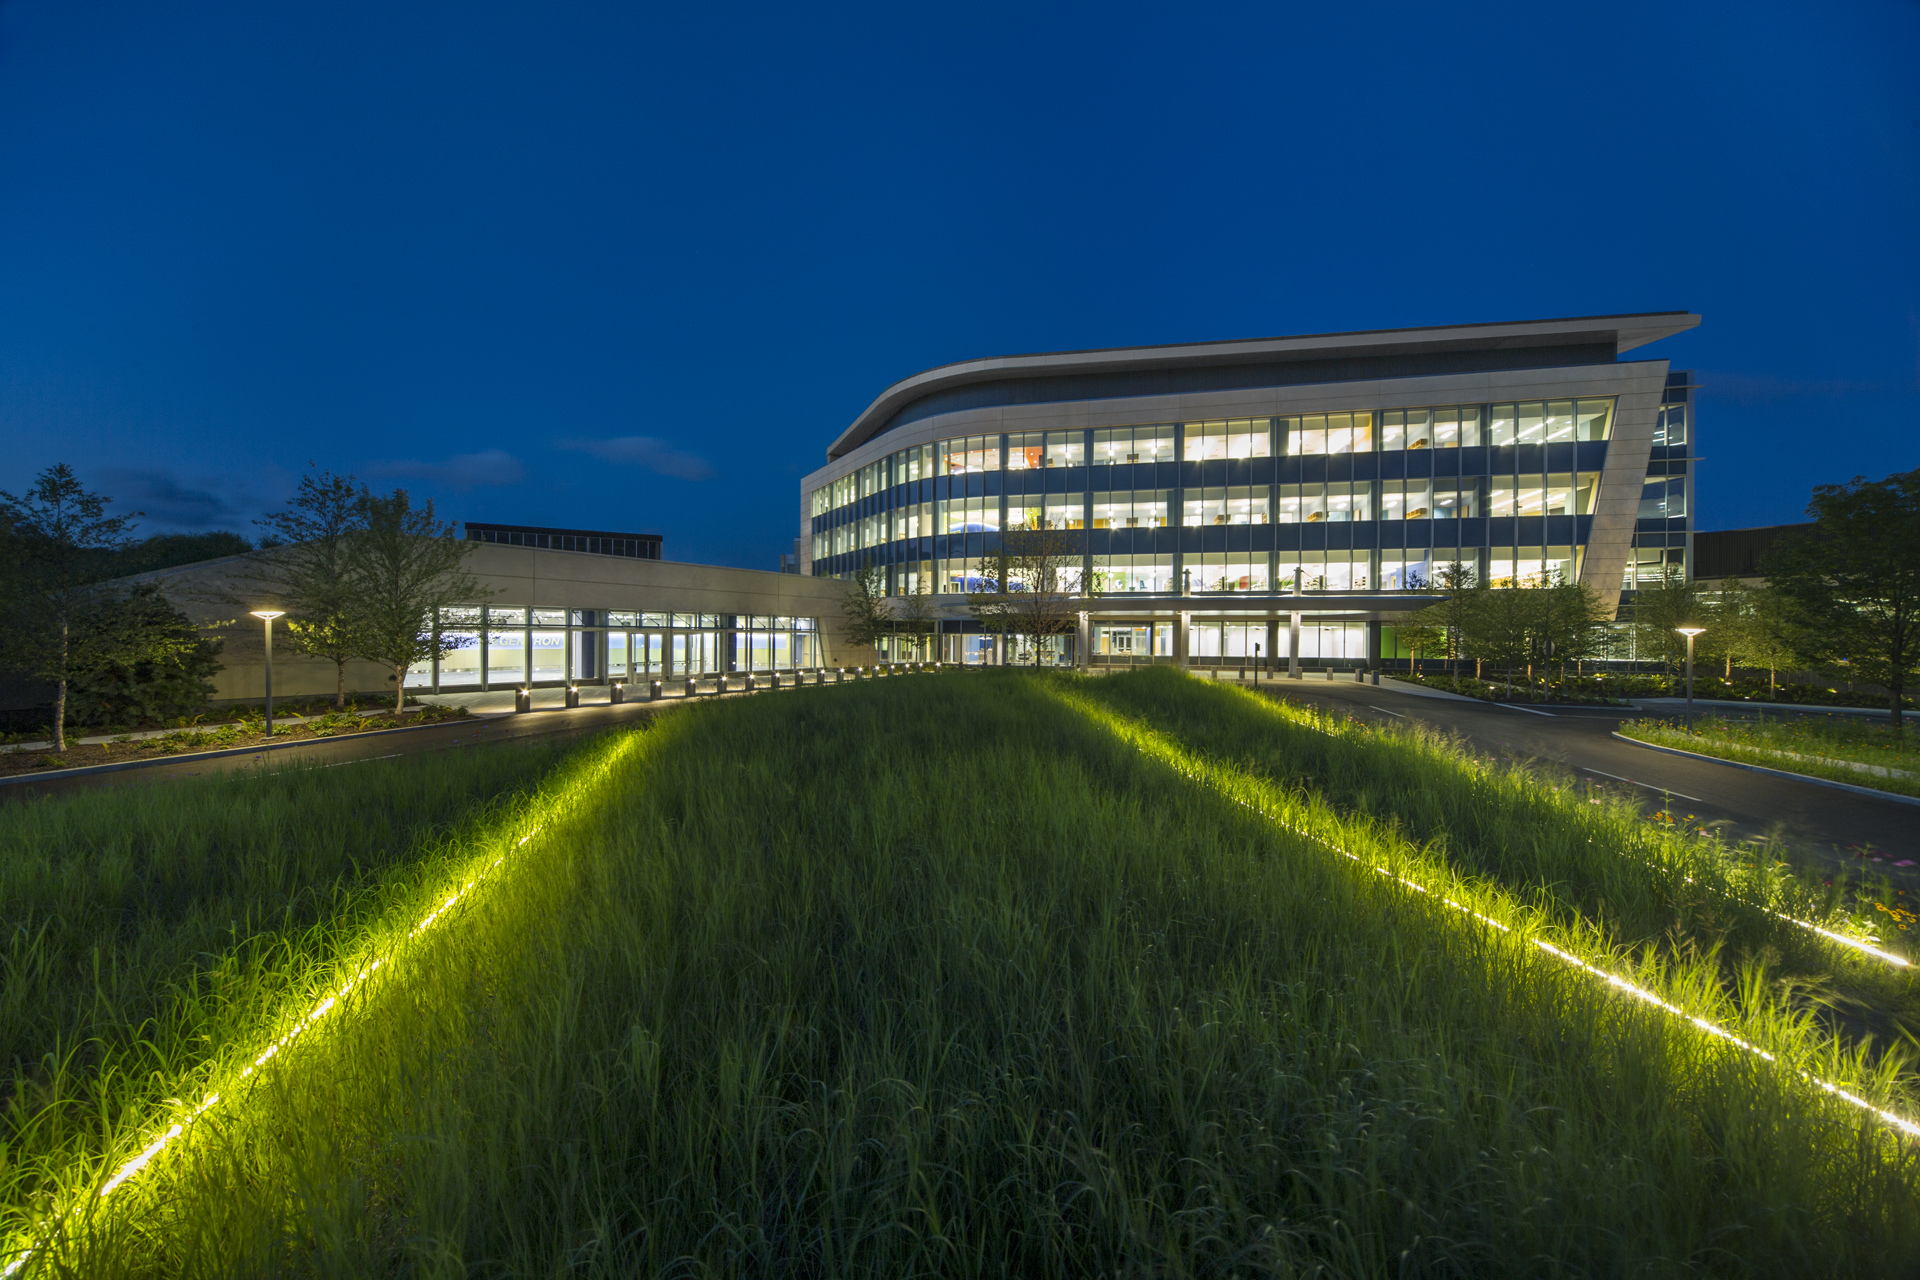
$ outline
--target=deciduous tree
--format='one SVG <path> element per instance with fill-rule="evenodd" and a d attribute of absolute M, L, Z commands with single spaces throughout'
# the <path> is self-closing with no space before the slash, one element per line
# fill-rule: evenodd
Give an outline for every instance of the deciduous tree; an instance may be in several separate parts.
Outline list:
<path fill-rule="evenodd" d="M 86 490 L 68 464 L 60 463 L 42 472 L 23 496 L 0 491 L 0 521 L 8 544 L 4 547 L 5 641 L 10 666 L 53 684 L 52 750 L 64 753 L 69 684 L 77 678 L 113 662 L 132 664 L 166 659 L 198 641 L 198 636 L 183 637 L 166 628 L 142 627 L 124 610 L 125 598 L 98 579 L 109 554 L 126 546 L 136 513 L 120 516 L 106 514 L 110 498 Z"/>
<path fill-rule="evenodd" d="M 917 653 L 924 659 L 938 623 L 932 596 L 924 582 L 895 601 L 895 626 L 898 632 L 911 638 Z"/>
<path fill-rule="evenodd" d="M 877 647 L 880 638 L 891 631 L 893 622 L 886 598 L 885 568 L 867 556 L 853 575 L 841 604 L 845 638 L 851 646 L 867 648 Z"/>
<path fill-rule="evenodd" d="M 404 708 L 406 671 L 417 662 L 434 660 L 457 646 L 431 624 L 435 610 L 453 605 L 481 603 L 490 594 L 464 567 L 470 545 L 455 539 L 451 523 L 438 521 L 431 500 L 416 508 L 404 489 L 382 496 L 362 490 L 364 525 L 348 538 L 348 591 L 351 633 L 355 638 L 355 656 L 381 663 L 392 671 L 396 686 L 396 714 Z"/>
<path fill-rule="evenodd" d="M 1709 612 L 1698 587 L 1677 571 L 1669 569 L 1658 583 L 1639 585 L 1631 609 L 1631 621 L 1636 651 L 1643 660 L 1651 655 L 1659 660 L 1668 674 L 1674 674 L 1684 659 L 1687 647 L 1685 638 L 1676 629 L 1682 626 L 1706 626 Z"/>
<path fill-rule="evenodd" d="M 1918 469 L 1874 482 L 1858 476 L 1846 484 L 1817 486 L 1807 510 L 1815 526 L 1810 532 L 1783 536 L 1761 563 L 1771 589 L 1787 603 L 1812 656 L 1847 664 L 1857 678 L 1889 689 L 1893 731 L 1903 734 L 1903 694 L 1920 667 L 1920 473 Z"/>
<path fill-rule="evenodd" d="M 247 585 L 270 595 L 291 615 L 286 625 L 287 643 L 294 651 L 331 662 L 336 666 L 335 709 L 345 707 L 346 666 L 365 646 L 355 632 L 355 583 L 351 554 L 355 538 L 367 530 L 367 495 L 352 477 L 317 468 L 301 479 L 297 492 L 285 507 L 256 521 L 279 545 L 258 554 Z"/>
<path fill-rule="evenodd" d="M 1025 636 L 1031 642 L 1034 666 L 1039 664 L 1041 648 L 1047 639 L 1072 633 L 1077 629 L 1083 559 L 1081 535 L 1063 529 L 1021 528 L 1002 533 L 1000 570 L 1006 579 L 1005 607 L 1008 633 Z"/>

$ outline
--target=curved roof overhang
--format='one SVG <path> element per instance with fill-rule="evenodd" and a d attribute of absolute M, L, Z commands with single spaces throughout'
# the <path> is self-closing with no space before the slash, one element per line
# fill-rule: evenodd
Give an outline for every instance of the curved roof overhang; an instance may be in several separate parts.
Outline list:
<path fill-rule="evenodd" d="M 1345 360 L 1389 362 L 1397 358 L 1485 352 L 1493 363 L 1480 362 L 1479 367 L 1497 367 L 1498 351 L 1527 351 L 1536 358 L 1540 350 L 1563 346 L 1582 350 L 1578 363 L 1589 362 L 1585 353 L 1607 346 L 1615 355 L 1697 326 L 1701 317 L 1685 311 L 1414 328 L 1104 349 L 985 358 L 935 367 L 891 385 L 867 407 L 827 450 L 828 461 L 840 458 L 883 432 L 917 401 L 973 384 L 1095 375 Z"/>

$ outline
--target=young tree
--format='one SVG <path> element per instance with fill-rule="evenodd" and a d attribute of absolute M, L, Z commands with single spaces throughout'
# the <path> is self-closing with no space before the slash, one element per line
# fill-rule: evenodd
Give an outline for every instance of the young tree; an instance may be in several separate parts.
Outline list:
<path fill-rule="evenodd" d="M 965 584 L 969 612 L 978 620 L 986 634 L 1002 639 L 1013 630 L 1015 623 L 1015 607 L 1009 586 L 1010 570 L 1009 557 L 1003 540 L 1000 550 L 984 553 Z"/>
<path fill-rule="evenodd" d="M 1039 664 L 1041 647 L 1047 638 L 1069 634 L 1078 627 L 1078 596 L 1083 560 L 1080 536 L 1066 530 L 1034 527 L 1009 530 L 1002 534 L 1002 561 L 1006 585 L 1007 630 L 1030 638 L 1035 666 Z"/>
<path fill-rule="evenodd" d="M 1533 652 L 1541 661 L 1561 663 L 1563 678 L 1565 663 L 1581 661 L 1595 653 L 1601 641 L 1605 612 L 1595 592 L 1585 584 L 1560 578 L 1536 588 Z"/>
<path fill-rule="evenodd" d="M 1873 482 L 1858 476 L 1847 484 L 1816 486 L 1808 510 L 1816 526 L 1810 533 L 1782 537 L 1760 566 L 1770 586 L 1789 606 L 1812 656 L 1847 663 L 1860 680 L 1881 684 L 1889 690 L 1893 732 L 1903 734 L 1903 693 L 1920 667 L 1920 468 Z"/>
<path fill-rule="evenodd" d="M 181 651 L 186 642 L 169 630 L 141 627 L 122 617 L 121 598 L 97 579 L 106 554 L 126 546 L 135 515 L 109 516 L 105 510 L 111 499 L 84 489 L 69 465 L 62 463 L 43 471 L 23 496 L 0 491 L 0 524 L 5 524 L 5 616 L 10 663 L 55 686 L 51 749 L 64 753 L 69 685 L 74 679 L 107 663 L 156 661 Z"/>
<path fill-rule="evenodd" d="M 1808 647 L 1792 615 L 1790 603 L 1770 586 L 1747 591 L 1747 615 L 1741 629 L 1734 661 L 1743 666 L 1768 668 L 1769 674 L 1769 695 L 1773 694 L 1777 686 L 1777 671 L 1782 668 L 1792 670 L 1804 665 L 1803 651 Z"/>
<path fill-rule="evenodd" d="M 1631 619 L 1637 650 L 1641 655 L 1656 654 L 1670 676 L 1685 659 L 1686 639 L 1675 629 L 1681 626 L 1706 626 L 1709 613 L 1696 586 L 1677 571 L 1669 569 L 1660 583 L 1640 586 L 1636 592 Z"/>
<path fill-rule="evenodd" d="M 1487 590 L 1476 584 L 1474 571 L 1461 561 L 1441 565 L 1433 579 L 1423 590 L 1444 597 L 1412 615 L 1407 621 L 1415 632 L 1428 628 L 1436 628 L 1442 639 L 1432 648 L 1448 657 L 1450 667 L 1454 667 L 1459 657 L 1473 652 L 1479 606 Z"/>
<path fill-rule="evenodd" d="M 935 632 L 938 620 L 935 612 L 931 593 L 923 582 L 917 589 L 906 593 L 897 603 L 894 624 L 899 633 L 910 637 L 916 653 L 925 661 L 930 640 Z"/>
<path fill-rule="evenodd" d="M 851 646 L 877 648 L 880 638 L 892 630 L 892 620 L 885 594 L 885 568 L 867 556 L 855 572 L 841 606 L 847 641 Z"/>
<path fill-rule="evenodd" d="M 406 673 L 414 663 L 435 659 L 454 648 L 433 624 L 434 610 L 458 604 L 476 604 L 491 594 L 464 567 L 469 545 L 454 538 L 452 524 L 437 520 L 431 500 L 416 509 L 405 490 L 397 489 L 385 497 L 361 490 L 365 524 L 348 538 L 349 627 L 355 638 L 355 656 L 381 663 L 393 671 L 396 684 L 396 714 L 404 708 Z"/>
<path fill-rule="evenodd" d="M 1537 589 L 1517 586 L 1486 590 L 1480 594 L 1471 618 L 1470 645 L 1471 655 L 1505 670 L 1510 697 L 1514 668 L 1525 665 L 1534 652 L 1534 640 L 1539 630 L 1541 594 Z"/>
<path fill-rule="evenodd" d="M 284 508 L 256 521 L 278 545 L 263 553 L 249 585 L 272 594 L 291 616 L 286 625 L 287 642 L 294 651 L 332 662 L 336 668 L 335 709 L 345 707 L 346 665 L 363 647 L 354 630 L 354 580 L 350 554 L 355 538 L 366 530 L 367 498 L 353 478 L 317 468 L 302 478 L 296 494 Z"/>

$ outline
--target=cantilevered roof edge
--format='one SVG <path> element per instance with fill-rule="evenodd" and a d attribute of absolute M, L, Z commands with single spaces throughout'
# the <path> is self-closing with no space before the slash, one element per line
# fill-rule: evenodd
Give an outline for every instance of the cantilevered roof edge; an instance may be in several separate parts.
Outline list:
<path fill-rule="evenodd" d="M 1676 311 L 1603 316 L 1439 326 L 1084 350 L 982 358 L 938 366 L 892 384 L 871 403 L 827 450 L 828 462 L 843 456 L 879 434 L 900 410 L 926 396 L 973 383 L 1103 372 L 1127 372 L 1346 357 L 1386 356 L 1415 353 L 1611 343 L 1617 354 L 1698 326 L 1698 314 Z"/>

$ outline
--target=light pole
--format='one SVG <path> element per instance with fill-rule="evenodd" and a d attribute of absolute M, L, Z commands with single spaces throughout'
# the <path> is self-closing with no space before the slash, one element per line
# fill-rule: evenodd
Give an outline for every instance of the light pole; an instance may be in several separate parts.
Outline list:
<path fill-rule="evenodd" d="M 1255 679 L 1256 687 L 1259 682 L 1260 670 L 1260 657 L 1261 649 L 1260 644 L 1256 642 L 1253 646 L 1255 661 Z"/>
<path fill-rule="evenodd" d="M 253 610 L 251 615 L 263 619 L 265 639 L 265 730 L 267 738 L 271 739 L 273 732 L 273 696 L 272 673 L 273 645 L 273 620 L 284 615 L 284 611 L 270 610 Z"/>
<path fill-rule="evenodd" d="M 1682 626 L 1674 629 L 1686 637 L 1687 645 L 1686 668 L 1686 712 L 1688 731 L 1692 733 L 1694 718 L 1694 647 L 1695 637 L 1706 629 L 1698 627 Z"/>

